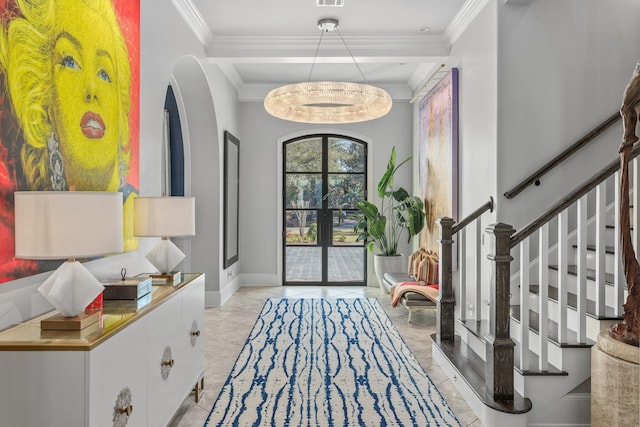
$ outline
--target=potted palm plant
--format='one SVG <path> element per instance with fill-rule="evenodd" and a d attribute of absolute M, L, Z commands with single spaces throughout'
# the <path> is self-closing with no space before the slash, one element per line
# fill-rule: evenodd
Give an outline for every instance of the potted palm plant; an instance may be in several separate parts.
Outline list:
<path fill-rule="evenodd" d="M 396 165 L 396 151 L 394 146 L 386 169 L 377 186 L 378 195 L 381 200 L 380 208 L 369 201 L 363 200 L 356 205 L 362 214 L 361 218 L 354 227 L 354 231 L 358 234 L 357 241 L 365 240 L 367 249 L 375 253 L 374 260 L 374 268 L 381 289 L 389 292 L 383 281 L 384 272 L 400 272 L 406 270 L 406 265 L 403 254 L 398 254 L 398 242 L 406 229 L 409 241 L 422 230 L 425 224 L 424 204 L 419 197 L 410 195 L 404 188 L 394 188 L 394 177 L 397 170 L 411 159 L 411 156 Z"/>

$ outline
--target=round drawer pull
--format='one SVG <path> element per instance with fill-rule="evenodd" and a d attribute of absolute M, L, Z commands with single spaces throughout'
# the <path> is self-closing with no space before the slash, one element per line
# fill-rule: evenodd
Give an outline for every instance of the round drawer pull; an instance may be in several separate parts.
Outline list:
<path fill-rule="evenodd" d="M 201 332 L 195 319 L 192 323 L 190 335 L 191 335 L 190 339 L 190 343 L 192 347 L 195 347 L 197 339 L 200 337 Z"/>
<path fill-rule="evenodd" d="M 174 360 L 172 356 L 172 351 L 170 346 L 166 346 L 164 350 L 161 358 L 160 371 L 161 377 L 163 380 L 167 380 L 169 376 L 170 372 L 174 365 Z"/>
<path fill-rule="evenodd" d="M 130 406 L 118 408 L 118 412 L 121 414 L 125 414 L 128 416 L 130 416 L 133 410 L 133 406 L 132 405 L 128 405 Z"/>
<path fill-rule="evenodd" d="M 128 424 L 129 418 L 132 413 L 133 409 L 132 400 L 132 394 L 130 388 L 125 386 L 121 390 L 116 399 L 115 404 L 113 408 L 113 427 L 124 427 Z"/>

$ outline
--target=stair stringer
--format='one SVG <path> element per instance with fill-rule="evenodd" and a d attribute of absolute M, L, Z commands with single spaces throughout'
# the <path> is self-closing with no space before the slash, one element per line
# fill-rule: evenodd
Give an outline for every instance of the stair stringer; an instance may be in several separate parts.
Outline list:
<path fill-rule="evenodd" d="M 470 405 L 485 426 L 519 425 L 520 419 L 526 415 L 526 426 L 557 426 L 561 418 L 563 426 L 589 426 L 590 414 L 585 408 L 590 406 L 590 393 L 570 393 L 578 386 L 591 377 L 591 348 L 560 347 L 551 343 L 550 348 L 550 356 L 558 367 L 564 366 L 564 370 L 569 375 L 524 375 L 514 367 L 514 388 L 517 393 L 530 399 L 533 404 L 531 411 L 523 415 L 515 415 L 500 413 L 484 405 L 466 382 L 463 377 L 445 356 L 433 353 L 435 360 L 445 371 L 467 402 L 475 401 Z M 456 333 L 481 359 L 486 360 L 486 345 L 483 337 L 478 337 L 461 324 L 456 321 Z M 555 414 L 551 418 L 549 408 L 553 408 Z M 530 331 L 531 339 L 535 339 L 535 332 Z M 519 330 L 519 324 L 514 329 Z"/>
<path fill-rule="evenodd" d="M 432 358 L 442 369 L 450 379 L 452 383 L 460 393 L 469 406 L 484 426 L 496 426 L 525 427 L 529 426 L 527 414 L 512 414 L 498 411 L 484 404 L 461 373 L 456 368 L 442 351 L 438 345 L 432 345 Z"/>
<path fill-rule="evenodd" d="M 544 409 L 543 413 L 534 416 L 530 415 L 528 425 L 528 427 L 556 427 L 560 426 L 587 427 L 591 426 L 590 418 L 591 402 L 591 393 L 569 393 L 560 399 Z"/>
<path fill-rule="evenodd" d="M 556 402 L 564 398 L 578 386 L 591 377 L 591 352 L 589 348 L 562 348 L 562 357 L 565 361 L 563 370 L 569 375 L 524 375 L 516 370 L 514 374 L 514 388 L 520 394 L 529 398 L 532 402 L 533 406 L 529 414 L 529 426 L 548 418 L 547 410 Z M 574 413 L 572 417 L 567 413 L 566 420 L 574 419 L 579 426 L 585 420 L 580 413 Z M 575 404 L 573 400 L 567 398 L 568 406 Z M 589 396 L 589 393 L 582 393 L 583 399 L 585 394 Z"/>

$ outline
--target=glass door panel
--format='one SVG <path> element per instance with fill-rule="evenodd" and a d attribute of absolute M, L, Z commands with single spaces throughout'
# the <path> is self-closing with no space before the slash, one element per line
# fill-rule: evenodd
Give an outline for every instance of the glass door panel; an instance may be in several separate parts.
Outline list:
<path fill-rule="evenodd" d="M 312 137 L 289 143 L 286 146 L 285 168 L 286 172 L 314 172 L 321 173 L 323 169 L 322 166 L 322 157 L 323 145 L 321 137 Z"/>
<path fill-rule="evenodd" d="M 363 174 L 328 174 L 328 207 L 332 209 L 355 209 L 358 202 L 364 198 L 364 193 L 365 183 Z"/>
<path fill-rule="evenodd" d="M 287 245 L 317 246 L 318 238 L 318 228 L 317 211 L 300 209 L 301 210 L 287 210 L 285 214 L 286 218 L 285 241 Z"/>
<path fill-rule="evenodd" d="M 290 282 L 303 283 L 307 282 L 314 283 L 322 281 L 322 248 L 317 247 L 286 246 L 286 260 L 285 283 Z"/>
<path fill-rule="evenodd" d="M 365 280 L 365 273 L 364 265 L 363 248 L 337 247 L 328 247 L 328 281 L 334 284 L 360 282 L 364 284 Z"/>
<path fill-rule="evenodd" d="M 283 200 L 284 222 L 283 232 L 284 258 L 283 278 L 284 284 L 355 284 L 364 285 L 366 281 L 366 251 L 362 242 L 356 242 L 357 235 L 353 230 L 358 214 L 356 204 L 366 196 L 366 145 L 359 141 L 326 135 L 299 138 L 285 143 L 283 152 L 284 176 Z"/>
<path fill-rule="evenodd" d="M 357 221 L 358 211 L 350 210 L 333 210 L 332 235 L 332 246 L 363 246 L 363 242 L 356 241 L 357 235 L 354 231 L 354 227 Z"/>
<path fill-rule="evenodd" d="M 322 208 L 322 186 L 323 182 L 321 174 L 309 174 L 294 173 L 286 175 L 285 207 L 299 209 L 315 209 Z"/>
<path fill-rule="evenodd" d="M 330 137 L 328 140 L 328 173 L 334 173 L 347 172 L 364 174 L 366 171 L 366 145 L 361 142 L 343 138 Z"/>

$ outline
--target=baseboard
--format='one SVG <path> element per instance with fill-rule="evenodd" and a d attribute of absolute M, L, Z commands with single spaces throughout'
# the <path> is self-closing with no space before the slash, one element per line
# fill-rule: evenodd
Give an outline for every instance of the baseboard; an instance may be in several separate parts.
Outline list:
<path fill-rule="evenodd" d="M 241 273 L 238 277 L 239 277 L 240 286 L 282 286 L 282 277 L 278 274 L 266 274 L 262 273 L 254 274 Z"/>
<path fill-rule="evenodd" d="M 226 283 L 225 287 L 219 291 L 205 291 L 205 306 L 208 307 L 217 306 L 221 306 L 230 299 L 233 294 L 239 289 L 239 279 L 236 277 L 235 279 L 230 281 Z"/>

